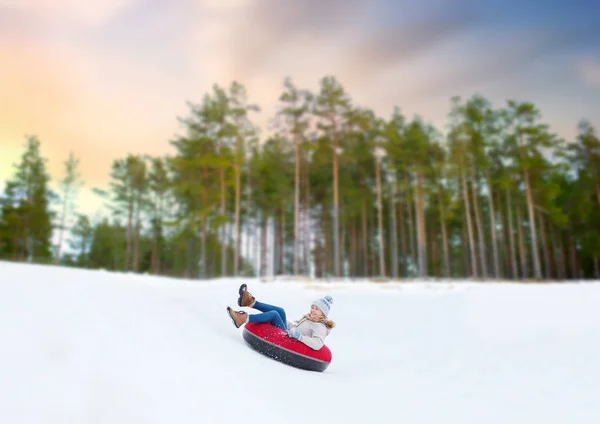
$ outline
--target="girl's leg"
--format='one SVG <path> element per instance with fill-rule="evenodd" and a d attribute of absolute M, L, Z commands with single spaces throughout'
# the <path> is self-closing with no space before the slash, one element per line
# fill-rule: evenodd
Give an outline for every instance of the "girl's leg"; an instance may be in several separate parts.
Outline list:
<path fill-rule="evenodd" d="M 250 314 L 248 321 L 251 322 L 268 322 L 283 330 L 287 330 L 287 325 L 285 321 L 283 321 L 279 313 L 275 310 L 271 310 L 258 314 Z"/>
<path fill-rule="evenodd" d="M 285 310 L 283 308 L 276 306 L 260 302 L 257 300 L 254 305 L 253 308 L 258 310 L 262 312 L 265 312 L 274 311 L 278 313 L 280 317 L 284 324 L 288 322 L 287 321 Z"/>

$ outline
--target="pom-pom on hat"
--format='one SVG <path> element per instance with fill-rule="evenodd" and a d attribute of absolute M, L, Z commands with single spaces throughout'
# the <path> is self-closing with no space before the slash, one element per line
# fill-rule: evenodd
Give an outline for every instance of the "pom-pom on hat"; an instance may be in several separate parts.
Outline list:
<path fill-rule="evenodd" d="M 330 312 L 331 304 L 332 306 L 333 301 L 332 297 L 328 295 L 323 298 L 318 299 L 314 301 L 313 301 L 311 305 L 315 305 L 316 306 L 322 311 L 325 316 L 328 316 Z"/>

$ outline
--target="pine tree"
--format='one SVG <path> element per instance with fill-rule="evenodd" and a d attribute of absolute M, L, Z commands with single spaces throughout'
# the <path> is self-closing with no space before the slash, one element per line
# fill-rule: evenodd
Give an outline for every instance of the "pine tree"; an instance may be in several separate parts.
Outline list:
<path fill-rule="evenodd" d="M 148 179 L 150 195 L 151 199 L 149 200 L 151 211 L 152 244 L 151 263 L 152 272 L 156 274 L 160 273 L 160 249 L 159 240 L 163 229 L 168 190 L 170 190 L 172 183 L 169 177 L 166 160 L 160 157 L 155 157 L 151 159 L 151 168 L 149 172 Z"/>
<path fill-rule="evenodd" d="M 234 164 L 235 209 L 234 218 L 235 245 L 234 250 L 234 264 L 233 275 L 238 276 L 240 267 L 239 260 L 241 255 L 240 212 L 241 190 L 241 170 L 245 155 L 245 151 L 244 147 L 246 139 L 253 136 L 255 131 L 248 117 L 249 112 L 253 111 L 257 112 L 261 110 L 257 105 L 248 103 L 246 90 L 244 86 L 235 80 L 230 86 L 229 97 L 228 101 L 229 105 L 230 116 L 234 126 L 232 129 L 235 137 Z"/>
<path fill-rule="evenodd" d="M 127 257 L 127 250 L 129 246 L 127 239 L 128 230 L 127 227 L 122 226 L 118 218 L 114 219 L 113 223 L 110 223 L 108 218 L 104 218 L 101 222 L 96 225 L 93 230 L 92 242 L 89 248 L 88 261 L 90 267 L 97 269 L 104 269 L 116 271 L 128 270 Z"/>
<path fill-rule="evenodd" d="M 126 232 L 125 270 L 137 270 L 139 258 L 139 238 L 141 223 L 141 211 L 143 207 L 146 188 L 146 164 L 140 155 L 129 154 L 124 158 L 113 161 L 110 175 L 111 179 L 109 193 L 95 188 L 95 192 L 111 202 L 110 208 L 115 218 L 126 216 L 127 223 Z"/>
<path fill-rule="evenodd" d="M 54 216 L 50 209 L 50 202 L 55 198 L 48 186 L 50 178 L 46 171 L 46 159 L 41 156 L 39 139 L 35 136 L 26 137 L 25 149 L 20 162 L 16 167 L 16 173 L 12 180 L 8 181 L 5 188 L 5 196 L 3 212 L 4 220 L 14 231 L 14 236 L 8 247 L 13 253 L 13 259 L 26 260 L 30 262 L 47 262 L 51 257 L 52 220 Z"/>
<path fill-rule="evenodd" d="M 87 267 L 89 264 L 88 253 L 91 245 L 94 229 L 91 224 L 88 217 L 80 214 L 77 218 L 76 224 L 72 227 L 71 232 L 72 237 L 69 241 L 69 245 L 71 249 L 78 253 L 76 264 L 82 267 Z"/>
<path fill-rule="evenodd" d="M 407 126 L 406 133 L 406 151 L 411 153 L 412 161 L 409 168 L 414 176 L 415 184 L 415 211 L 417 227 L 417 236 L 419 275 L 422 279 L 428 275 L 427 238 L 425 203 L 425 187 L 426 179 L 431 172 L 431 154 L 432 128 L 417 117 Z"/>
<path fill-rule="evenodd" d="M 323 122 L 319 123 L 319 127 L 327 133 L 332 143 L 333 194 L 333 214 L 334 276 L 341 277 L 340 256 L 339 215 L 339 199 L 338 162 L 339 150 L 343 134 L 342 133 L 345 117 L 350 111 L 350 98 L 335 77 L 328 76 L 321 79 L 320 93 L 316 99 L 314 111 L 315 115 L 322 118 Z"/>
<path fill-rule="evenodd" d="M 300 147 L 309 123 L 307 116 L 312 98 L 311 94 L 307 91 L 303 90 L 298 90 L 290 78 L 286 78 L 284 82 L 285 92 L 281 94 L 279 99 L 284 105 L 279 113 L 287 118 L 289 128 L 288 132 L 292 135 L 294 146 L 295 165 L 294 184 L 294 238 L 293 261 L 293 271 L 294 275 L 299 274 L 300 256 L 300 236 L 299 232 L 300 225 L 299 221 L 300 215 L 300 177 L 301 155 Z"/>
<path fill-rule="evenodd" d="M 531 177 L 532 172 L 536 172 L 536 165 L 542 155 L 541 150 L 556 147 L 557 143 L 555 136 L 548 131 L 548 126 L 538 122 L 541 117 L 539 110 L 532 103 L 509 100 L 506 117 L 508 126 L 512 128 L 511 136 L 506 139 L 506 145 L 511 157 L 519 164 L 525 191 L 527 212 L 529 220 L 530 236 L 534 270 L 534 276 L 537 280 L 542 278 L 542 274 L 539 253 L 538 233 L 535 216 L 534 183 Z"/>
<path fill-rule="evenodd" d="M 56 264 L 60 261 L 63 239 L 63 235 L 66 228 L 65 226 L 70 214 L 74 212 L 75 198 L 78 190 L 82 184 L 80 172 L 78 172 L 79 160 L 71 152 L 68 159 L 65 163 L 65 175 L 60 184 L 63 195 L 62 202 L 62 208 L 60 222 L 58 226 L 59 234 L 59 239 L 57 245 L 55 260 Z"/>
<path fill-rule="evenodd" d="M 581 120 L 578 125 L 579 133 L 577 137 L 576 142 L 572 143 L 568 146 L 569 156 L 572 164 L 576 166 L 580 176 L 588 181 L 593 188 L 599 208 L 600 206 L 600 140 L 596 134 L 592 125 L 586 120 Z"/>
<path fill-rule="evenodd" d="M 185 234 L 189 235 L 188 244 L 193 243 L 194 236 L 200 233 L 201 237 L 200 269 L 199 273 L 204 278 L 208 277 L 210 263 L 221 264 L 221 275 L 223 275 L 226 256 L 225 240 L 221 231 L 226 219 L 224 212 L 224 169 L 228 166 L 230 159 L 226 146 L 222 146 L 223 131 L 214 129 L 214 123 L 220 121 L 211 115 L 216 112 L 214 102 L 206 96 L 202 105 L 192 110 L 192 117 L 186 120 L 188 135 L 171 141 L 176 150 L 176 155 L 169 160 L 173 184 L 173 195 L 179 206 L 176 219 L 179 227 Z M 208 261 L 207 243 L 210 235 L 209 220 L 211 225 L 219 230 L 218 244 L 221 249 L 221 257 Z M 191 264 L 190 250 L 188 246 L 188 263 Z M 220 211 L 217 207 L 220 199 Z"/>

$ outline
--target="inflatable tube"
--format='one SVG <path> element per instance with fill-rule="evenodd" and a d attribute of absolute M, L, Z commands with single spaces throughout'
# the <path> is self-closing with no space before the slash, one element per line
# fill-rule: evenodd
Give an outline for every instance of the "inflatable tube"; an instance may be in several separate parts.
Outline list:
<path fill-rule="evenodd" d="M 268 323 L 256 323 L 248 322 L 245 326 L 243 333 L 244 340 L 256 351 L 266 356 L 291 366 L 306 370 L 324 372 L 330 364 L 332 357 L 332 353 L 328 347 L 324 345 L 318 350 L 314 350 L 305 344 L 295 339 L 288 337 L 286 333 L 279 328 Z"/>

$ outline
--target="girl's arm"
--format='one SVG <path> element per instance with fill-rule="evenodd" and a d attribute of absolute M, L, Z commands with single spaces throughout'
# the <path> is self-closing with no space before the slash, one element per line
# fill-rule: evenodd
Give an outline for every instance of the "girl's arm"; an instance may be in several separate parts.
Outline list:
<path fill-rule="evenodd" d="M 314 328 L 312 336 L 307 336 L 303 335 L 298 339 L 303 343 L 315 350 L 319 350 L 324 344 L 324 341 L 327 335 L 327 331 L 325 325 L 318 325 Z"/>

